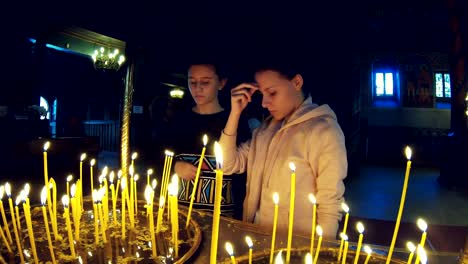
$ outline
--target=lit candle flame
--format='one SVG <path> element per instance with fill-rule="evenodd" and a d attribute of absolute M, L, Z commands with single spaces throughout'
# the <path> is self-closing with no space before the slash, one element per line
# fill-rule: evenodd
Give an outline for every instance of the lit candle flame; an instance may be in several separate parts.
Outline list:
<path fill-rule="evenodd" d="M 253 243 L 252 239 L 248 236 L 247 237 L 246 235 L 245 240 L 249 248 L 252 248 L 253 247 Z"/>
<path fill-rule="evenodd" d="M 292 162 L 290 162 L 289 165 L 290 170 L 294 172 L 295 172 L 296 168 L 295 164 Z"/>
<path fill-rule="evenodd" d="M 121 186 L 122 190 L 124 190 L 126 188 L 127 184 L 127 179 L 125 176 L 123 179 L 122 177 Z"/>
<path fill-rule="evenodd" d="M 132 153 L 131 159 L 134 160 L 138 157 L 138 153 L 137 152 L 133 152 L 135 153 Z"/>
<path fill-rule="evenodd" d="M 165 203 L 165 197 L 164 196 L 160 196 L 159 203 L 159 207 L 163 207 Z"/>
<path fill-rule="evenodd" d="M 349 212 L 349 207 L 346 203 L 342 203 L 341 206 L 344 212 L 347 213 Z"/>
<path fill-rule="evenodd" d="M 108 168 L 109 167 L 105 166 L 102 171 L 102 174 L 101 175 L 105 176 L 103 177 L 107 176 L 108 172 Z"/>
<path fill-rule="evenodd" d="M 318 236 L 322 236 L 323 234 L 323 230 L 321 226 L 319 225 L 317 225 L 316 228 L 316 232 Z"/>
<path fill-rule="evenodd" d="M 365 252 L 369 255 L 372 254 L 372 249 L 369 247 L 371 246 L 365 245 L 363 248 Z"/>
<path fill-rule="evenodd" d="M 16 199 L 15 200 L 15 205 L 18 206 L 23 199 L 23 191 L 21 191 L 18 195 Z"/>
<path fill-rule="evenodd" d="M 155 179 L 153 179 L 152 184 L 152 188 L 155 189 L 156 189 L 157 184 L 157 180 Z"/>
<path fill-rule="evenodd" d="M 279 202 L 279 195 L 276 191 L 273 195 L 273 201 L 276 206 Z"/>
<path fill-rule="evenodd" d="M 7 181 L 5 184 L 5 190 L 6 194 L 10 199 L 11 195 L 11 187 L 9 183 Z"/>
<path fill-rule="evenodd" d="M 80 157 L 80 161 L 83 162 L 85 160 L 87 155 L 85 154 L 87 153 L 82 153 Z"/>
<path fill-rule="evenodd" d="M 232 244 L 230 242 L 226 242 L 225 247 L 226 250 L 230 256 L 233 256 L 234 254 L 234 252 Z"/>
<path fill-rule="evenodd" d="M 220 145 L 216 140 L 214 144 L 214 149 L 216 160 L 217 165 L 218 169 L 220 169 L 222 168 L 223 160 L 223 156 L 222 149 Z"/>
<path fill-rule="evenodd" d="M 65 208 L 68 207 L 69 203 L 69 199 L 68 195 L 63 195 L 62 198 L 62 203 Z"/>
<path fill-rule="evenodd" d="M 50 146 L 50 142 L 48 141 L 44 144 L 43 149 L 45 153 L 49 148 Z"/>
<path fill-rule="evenodd" d="M 145 198 L 147 202 L 147 204 L 151 204 L 151 194 L 153 190 L 152 189 L 150 186 L 146 186 L 144 194 Z"/>
<path fill-rule="evenodd" d="M 169 150 L 165 150 L 165 155 L 169 156 L 173 156 L 173 152 Z"/>
<path fill-rule="evenodd" d="M 73 177 L 71 174 L 69 176 L 68 174 L 66 181 L 68 182 L 72 181 Z"/>
<path fill-rule="evenodd" d="M 75 197 L 76 189 L 76 185 L 74 182 L 70 188 L 70 193 L 71 197 Z"/>
<path fill-rule="evenodd" d="M 426 232 L 428 226 L 426 222 L 427 221 L 425 221 L 421 218 L 420 217 L 417 221 L 417 225 L 418 227 L 422 232 Z"/>
<path fill-rule="evenodd" d="M 114 171 L 111 171 L 110 175 L 109 176 L 109 180 L 112 185 L 114 180 L 115 175 Z"/>
<path fill-rule="evenodd" d="M 278 254 L 277 254 L 275 258 L 275 262 L 273 263 L 278 264 L 282 264 L 284 263 L 282 257 L 282 250 L 280 250 Z"/>
<path fill-rule="evenodd" d="M 118 180 L 119 179 L 120 179 L 122 175 L 122 171 L 120 169 L 117 173 Z"/>
<path fill-rule="evenodd" d="M 153 173 L 153 168 L 152 170 L 151 168 L 147 170 L 147 174 L 149 175 L 152 175 Z"/>
<path fill-rule="evenodd" d="M 411 160 L 412 152 L 411 148 L 408 146 L 405 148 L 405 154 L 408 160 Z"/>
<path fill-rule="evenodd" d="M 427 254 L 424 248 L 420 245 L 418 245 L 417 251 L 420 258 L 420 262 L 423 264 L 427 263 Z"/>
<path fill-rule="evenodd" d="M 24 195 L 27 197 L 28 196 L 30 191 L 30 187 L 29 183 L 26 183 L 24 187 Z"/>
<path fill-rule="evenodd" d="M 96 162 L 95 158 L 94 160 L 93 158 L 90 162 L 90 166 L 94 166 Z"/>
<path fill-rule="evenodd" d="M 357 229 L 360 234 L 362 234 L 364 231 L 364 225 L 360 222 L 358 222 L 356 226 Z"/>
<path fill-rule="evenodd" d="M 340 238 L 344 240 L 345 241 L 349 240 L 348 239 L 348 237 L 345 233 L 341 233 L 340 236 Z"/>
<path fill-rule="evenodd" d="M 94 203 L 97 203 L 99 199 L 97 198 L 99 198 L 99 194 L 98 190 L 94 189 L 92 193 L 92 198 Z"/>
<path fill-rule="evenodd" d="M 317 202 L 315 197 L 311 192 L 309 195 L 309 199 L 311 202 L 311 203 L 315 205 Z"/>
<path fill-rule="evenodd" d="M 139 177 L 139 174 L 135 174 L 133 178 L 135 182 L 138 181 Z"/>
<path fill-rule="evenodd" d="M 41 192 L 41 204 L 44 205 L 46 204 L 47 194 L 47 188 L 44 186 Z"/>
<path fill-rule="evenodd" d="M 305 259 L 305 263 L 308 264 L 313 264 L 312 254 L 311 256 L 310 252 L 309 251 L 306 255 Z"/>
<path fill-rule="evenodd" d="M 134 173 L 134 169 L 133 165 L 130 165 L 129 168 L 129 173 L 132 177 Z"/>
<path fill-rule="evenodd" d="M 208 139 L 207 135 L 205 134 L 203 137 L 203 146 L 205 147 L 207 145 Z"/>
<path fill-rule="evenodd" d="M 412 253 L 414 253 L 416 249 L 416 246 L 410 241 L 408 241 L 406 245 L 408 250 Z"/>

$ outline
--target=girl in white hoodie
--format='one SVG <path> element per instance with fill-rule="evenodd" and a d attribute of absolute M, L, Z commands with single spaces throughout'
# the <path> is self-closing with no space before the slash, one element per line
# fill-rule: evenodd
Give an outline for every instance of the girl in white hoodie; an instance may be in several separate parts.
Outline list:
<path fill-rule="evenodd" d="M 220 139 L 224 157 L 223 170 L 227 174 L 247 172 L 246 197 L 244 201 L 243 220 L 256 223 L 266 227 L 271 227 L 273 223 L 274 204 L 272 198 L 274 192 L 278 192 L 280 199 L 278 223 L 278 232 L 287 231 L 289 210 L 291 174 L 289 163 L 293 161 L 296 166 L 296 186 L 294 226 L 294 232 L 310 236 L 313 207 L 307 196 L 312 192 L 317 200 L 317 223 L 322 226 L 326 238 L 336 238 L 345 188 L 343 181 L 347 174 L 347 159 L 344 136 L 334 113 L 328 105 L 319 106 L 312 103 L 311 97 L 303 91 L 303 77 L 290 65 L 270 64 L 256 70 L 255 75 L 256 84 L 242 83 L 231 90 L 231 112 Z M 236 147 L 236 138 L 239 118 L 255 92 L 262 93 L 262 106 L 271 113 L 253 133 L 252 139 Z"/>

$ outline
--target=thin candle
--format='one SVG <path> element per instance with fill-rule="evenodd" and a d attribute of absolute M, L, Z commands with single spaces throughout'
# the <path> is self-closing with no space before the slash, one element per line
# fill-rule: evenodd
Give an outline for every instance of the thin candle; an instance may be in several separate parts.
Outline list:
<path fill-rule="evenodd" d="M 72 213 L 73 221 L 73 225 L 75 228 L 75 235 L 74 240 L 79 241 L 80 228 L 78 212 L 81 212 L 81 207 L 79 203 L 79 201 L 76 196 L 77 189 L 76 184 L 73 184 L 70 191 L 71 195 L 70 201 Z"/>
<path fill-rule="evenodd" d="M 290 161 L 289 166 L 291 170 L 290 192 L 290 200 L 289 217 L 288 232 L 287 245 L 286 262 L 289 263 L 290 261 L 291 250 L 292 240 L 294 221 L 294 212 L 295 198 L 295 194 L 296 186 L 295 188 L 296 180 L 296 175 L 295 171 L 296 167 L 294 163 Z"/>
<path fill-rule="evenodd" d="M 409 177 L 411 165 L 411 157 L 412 151 L 410 150 L 412 149 L 407 146 L 405 150 L 405 152 L 407 159 L 407 163 L 406 170 L 403 187 L 402 192 L 399 209 L 396 221 L 393 235 L 388 254 L 386 261 L 386 264 L 390 263 L 394 248 L 398 234 L 398 232 L 405 203 L 406 193 Z"/>
<path fill-rule="evenodd" d="M 315 254 L 313 263 L 317 263 L 321 247 L 321 245 L 323 237 L 323 230 L 321 226 L 317 224 L 316 231 L 319 238 L 318 239 L 317 248 Z"/>
<path fill-rule="evenodd" d="M 422 231 L 421 239 L 419 245 L 423 248 L 424 248 L 425 242 L 427 236 L 427 232 L 426 231 L 428 226 L 426 222 L 421 218 L 420 217 L 417 221 L 417 224 L 418 228 Z M 416 258 L 416 259 L 415 263 L 419 263 L 420 257 L 420 251 L 417 251 Z"/>
<path fill-rule="evenodd" d="M 161 229 L 162 219 L 164 211 L 164 206 L 165 200 L 164 196 L 160 196 L 159 201 L 159 205 L 157 218 L 156 233 L 159 233 Z"/>
<path fill-rule="evenodd" d="M 20 257 L 21 263 L 25 263 L 21 245 L 18 230 L 18 226 L 17 228 L 16 222 L 13 205 L 13 202 L 11 198 L 11 187 L 9 183 L 7 182 L 5 185 L 5 192 L 8 197 L 8 200 L 10 208 L 10 213 L 12 221 L 14 232 L 17 248 Z"/>
<path fill-rule="evenodd" d="M 94 159 L 93 158 L 90 162 L 90 179 L 91 193 L 93 192 L 94 188 L 93 170 L 94 164 L 95 166 L 96 160 Z"/>
<path fill-rule="evenodd" d="M 251 264 L 252 264 L 253 243 L 252 239 L 248 236 L 247 237 L 246 235 L 245 240 L 249 248 L 248 263 Z"/>
<path fill-rule="evenodd" d="M 49 212 L 51 216 L 52 225 L 54 234 L 55 240 L 60 240 L 63 238 L 59 235 L 58 231 L 57 222 L 57 190 L 54 178 L 50 178 L 49 181 L 49 189 L 52 189 L 52 200 L 50 205 L 49 203 Z"/>
<path fill-rule="evenodd" d="M 110 186 L 111 191 L 112 207 L 113 224 L 117 224 L 117 220 L 116 205 L 116 201 L 115 188 L 113 183 L 114 181 L 114 171 L 112 171 L 109 176 Z"/>
<path fill-rule="evenodd" d="M 203 146 L 196 173 L 195 178 L 193 184 L 193 188 L 192 193 L 190 198 L 190 202 L 189 206 L 188 215 L 186 223 L 186 228 L 188 228 L 189 223 L 191 216 L 192 209 L 195 195 L 196 193 L 197 188 L 202 165 L 206 149 L 206 145 L 208 141 L 208 138 L 206 134 L 203 137 Z"/>
<path fill-rule="evenodd" d="M 139 175 L 137 174 L 135 174 L 134 179 L 134 211 L 135 215 L 138 215 L 138 200 L 137 193 L 138 191 L 137 186 L 137 182 L 139 178 Z"/>
<path fill-rule="evenodd" d="M 135 168 L 135 160 L 137 159 L 138 155 L 138 153 L 137 152 L 133 152 L 131 158 L 131 166 Z"/>
<path fill-rule="evenodd" d="M 48 154 L 47 152 L 50 146 L 50 142 L 48 140 L 43 146 L 43 161 L 44 179 L 44 185 L 47 186 L 48 186 L 48 180 L 49 182 L 48 175 Z M 50 205 L 50 195 L 48 191 L 47 196 L 47 201 Z"/>
<path fill-rule="evenodd" d="M 341 205 L 342 209 L 345 213 L 345 218 L 342 232 L 340 233 L 346 234 L 348 221 L 349 219 L 349 207 L 346 203 L 342 203 Z M 339 252 L 338 257 L 338 262 L 341 258 L 344 244 L 344 240 L 342 239 L 341 238 Z M 339 236 L 341 237 L 341 235 Z"/>
<path fill-rule="evenodd" d="M 271 244 L 270 251 L 270 264 L 273 263 L 273 257 L 275 245 L 276 236 L 276 232 L 278 219 L 278 211 L 279 195 L 276 191 L 273 195 L 274 208 L 274 212 L 273 227 Z"/>
<path fill-rule="evenodd" d="M 127 178 L 125 177 L 123 177 L 121 183 L 121 189 L 122 187 L 121 196 L 122 213 L 121 216 L 121 225 L 122 239 L 125 239 L 126 237 L 125 232 L 126 234 L 126 225 L 125 227 L 126 221 L 126 213 L 125 202 L 126 190 L 126 186 Z"/>
<path fill-rule="evenodd" d="M 347 255 L 349 244 L 348 240 L 348 236 L 346 234 L 342 233 L 341 235 L 343 240 L 345 241 L 344 246 L 342 260 L 341 264 L 346 264 Z"/>
<path fill-rule="evenodd" d="M 408 250 L 410 251 L 410 253 L 408 257 L 407 264 L 411 264 L 412 262 L 412 261 L 416 247 L 411 241 L 408 241 L 406 245 Z"/>
<path fill-rule="evenodd" d="M 360 253 L 362 245 L 363 238 L 364 226 L 361 222 L 358 222 L 356 226 L 357 229 L 360 235 L 359 234 L 357 249 L 356 248 L 356 253 L 355 257 L 354 264 L 357 264 L 358 262 L 359 256 L 360 258 Z"/>
<path fill-rule="evenodd" d="M 277 264 L 282 264 L 284 263 L 282 257 L 282 250 L 280 250 L 276 257 L 275 256 L 275 260 L 274 263 Z"/>
<path fill-rule="evenodd" d="M 219 228 L 220 212 L 222 195 L 223 173 L 222 169 L 223 159 L 222 151 L 221 147 L 218 142 L 214 142 L 214 149 L 216 160 L 216 172 L 215 189 L 214 210 L 213 215 L 212 234 L 210 256 L 210 264 L 214 264 L 218 262 L 216 260 L 217 258 L 218 238 L 219 232 Z"/>
<path fill-rule="evenodd" d="M 172 198 L 171 207 L 171 214 L 172 229 L 173 241 L 175 257 L 177 258 L 178 256 L 179 247 L 178 234 L 179 229 L 178 214 L 178 177 L 175 173 L 171 180 L 172 190 L 170 190 L 171 200 Z"/>
<path fill-rule="evenodd" d="M 97 204 L 98 202 L 99 194 L 97 190 L 93 190 L 92 194 L 93 204 L 93 211 L 94 227 L 95 245 L 99 244 L 99 228 L 98 217 L 99 219 L 98 212 Z"/>
<path fill-rule="evenodd" d="M 74 243 L 73 239 L 72 230 L 69 214 L 69 197 L 65 195 L 62 198 L 62 203 L 64 207 L 64 215 L 66 222 L 67 230 L 68 234 L 68 238 L 70 247 L 71 254 L 74 259 L 76 257 Z"/>
<path fill-rule="evenodd" d="M 225 248 L 229 255 L 230 255 L 231 261 L 232 264 L 236 264 L 236 260 L 235 259 L 233 247 L 231 243 L 230 242 L 226 242 L 225 244 Z"/>
<path fill-rule="evenodd" d="M 21 225 L 19 209 L 18 205 L 19 205 L 22 199 L 22 191 L 17 197 L 15 200 L 15 207 L 16 217 L 17 225 L 17 229 L 19 233 L 22 233 L 22 229 Z"/>
<path fill-rule="evenodd" d="M 0 188 L 0 210 L 3 221 L 4 226 L 7 227 L 8 225 L 4 209 L 3 205 L 3 201 L 2 201 L 5 190 L 5 189 L 4 185 L 1 185 Z M 6 228 L 6 232 L 8 239 L 11 245 L 13 242 L 9 228 Z"/>
<path fill-rule="evenodd" d="M 66 187 L 67 195 L 70 196 L 70 183 L 73 179 L 73 177 L 71 174 L 67 176 L 66 181 Z"/>
<path fill-rule="evenodd" d="M 372 252 L 372 249 L 367 245 L 365 245 L 364 248 L 364 250 L 367 254 L 367 256 L 365 260 L 364 264 L 368 264 L 369 260 L 370 260 Z"/>
<path fill-rule="evenodd" d="M 127 194 L 129 198 L 127 202 L 128 202 L 128 212 L 130 225 L 133 229 L 134 225 L 134 178 L 133 180 L 134 172 L 134 167 L 132 166 L 130 166 L 129 170 L 129 174 L 130 178 L 129 178 L 127 183 L 129 184 L 128 188 L 126 191 Z"/>
<path fill-rule="evenodd" d="M 31 248 L 33 255 L 34 261 L 36 264 L 40 263 L 39 262 L 37 254 L 35 240 L 32 225 L 30 209 L 28 204 L 26 201 L 27 196 L 25 193 L 23 197 L 24 200 L 23 205 L 23 209 L 25 216 L 26 223 L 29 237 Z"/>
<path fill-rule="evenodd" d="M 422 247 L 424 246 L 418 245 L 417 252 L 417 256 L 420 256 L 420 260 L 421 264 L 426 264 L 427 262 L 427 254 L 424 248 Z"/>
<path fill-rule="evenodd" d="M 315 237 L 316 219 L 317 202 L 315 197 L 313 194 L 309 194 L 309 199 L 310 201 L 313 205 L 312 224 L 311 231 L 311 240 L 310 251 L 311 257 L 313 254 L 314 243 Z"/>

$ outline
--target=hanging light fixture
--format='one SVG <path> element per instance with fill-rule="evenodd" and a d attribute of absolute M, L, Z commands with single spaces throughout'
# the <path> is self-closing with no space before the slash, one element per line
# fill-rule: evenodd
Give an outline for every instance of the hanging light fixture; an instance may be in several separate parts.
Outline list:
<path fill-rule="evenodd" d="M 125 56 L 123 55 L 119 55 L 119 51 L 120 50 L 116 49 L 112 52 L 110 51 L 106 51 L 105 47 L 101 47 L 99 51 L 95 50 L 93 54 L 91 56 L 94 62 L 95 67 L 98 69 L 103 69 L 118 70 L 125 60 Z"/>

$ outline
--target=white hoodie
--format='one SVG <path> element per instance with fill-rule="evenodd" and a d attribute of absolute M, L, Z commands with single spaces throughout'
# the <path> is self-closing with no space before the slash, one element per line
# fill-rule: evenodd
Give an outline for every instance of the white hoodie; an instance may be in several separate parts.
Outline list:
<path fill-rule="evenodd" d="M 341 218 L 341 207 L 345 189 L 343 181 L 347 174 L 347 159 L 344 136 L 334 113 L 328 105 L 319 106 L 313 103 L 309 96 L 284 124 L 269 117 L 254 132 L 251 140 L 236 147 L 236 137 L 222 133 L 220 140 L 224 157 L 223 170 L 226 174 L 241 173 L 247 170 L 247 187 L 244 203 L 244 221 L 259 223 L 263 226 L 271 227 L 273 223 L 274 204 L 272 198 L 274 192 L 278 192 L 280 199 L 279 205 L 278 232 L 286 231 L 288 226 L 291 174 L 289 163 L 294 162 L 296 169 L 296 187 L 294 221 L 294 232 L 310 236 L 313 207 L 308 198 L 309 194 L 313 193 L 317 200 L 317 224 L 322 225 L 324 237 L 334 239 L 338 229 L 338 222 Z"/>

